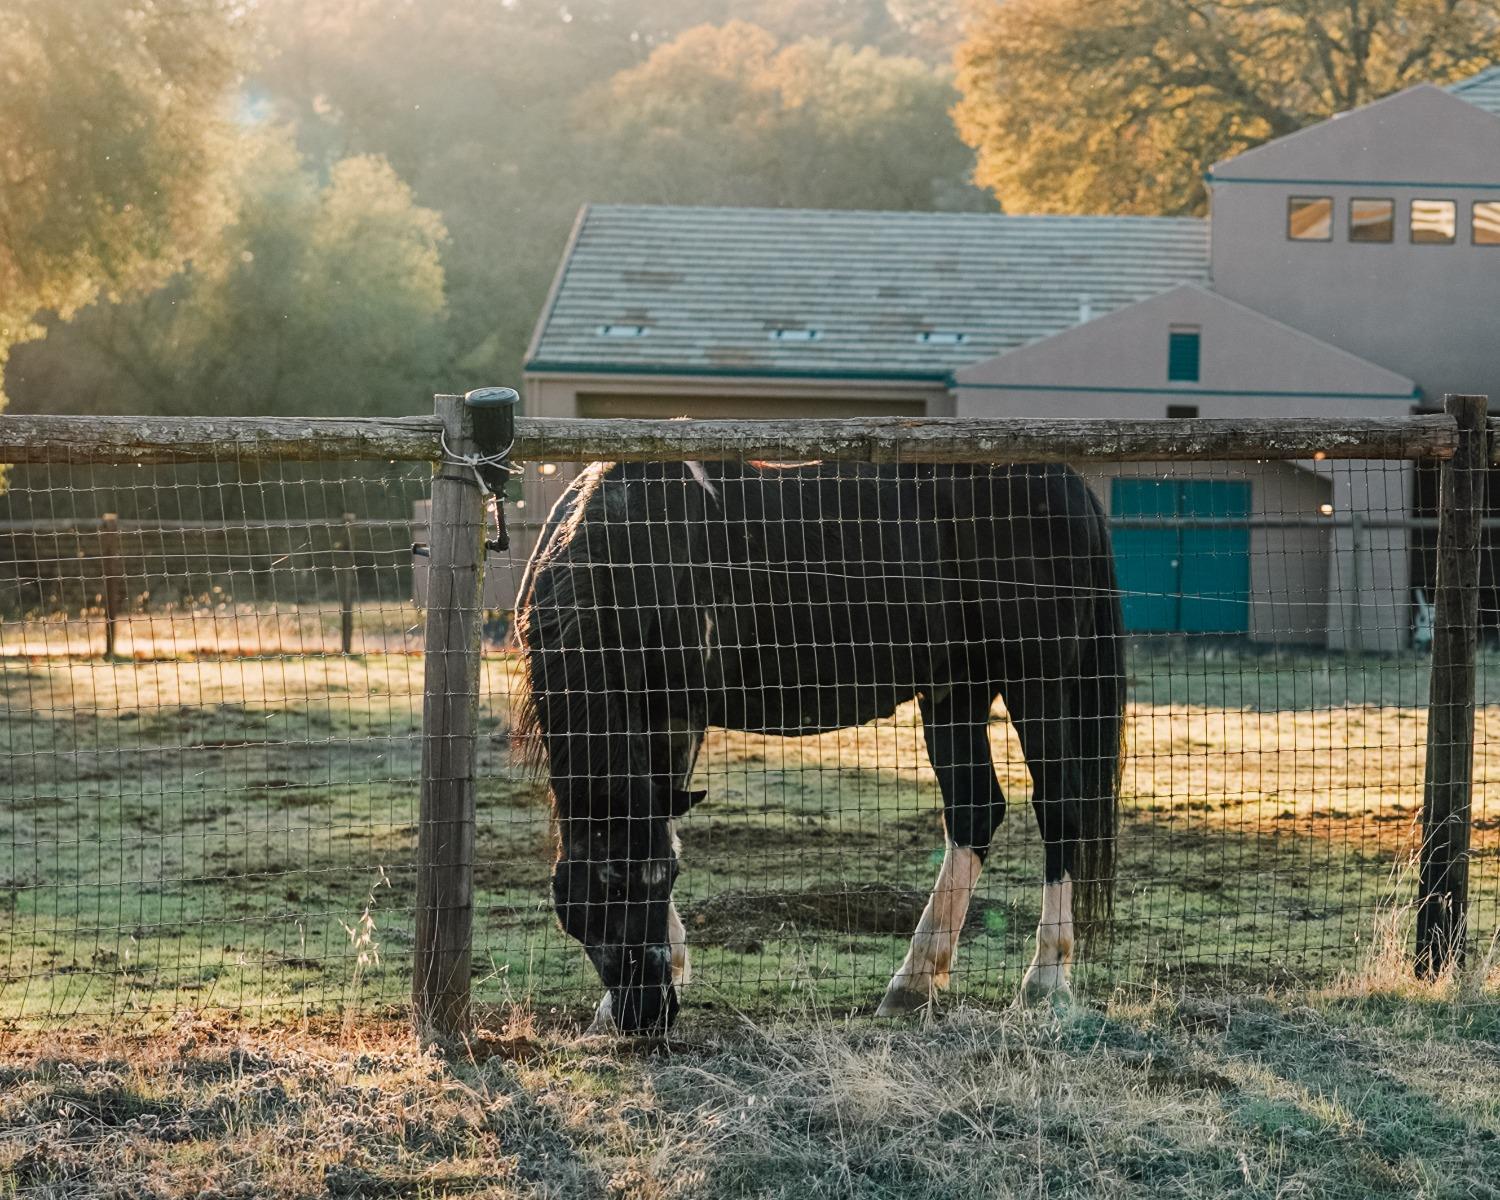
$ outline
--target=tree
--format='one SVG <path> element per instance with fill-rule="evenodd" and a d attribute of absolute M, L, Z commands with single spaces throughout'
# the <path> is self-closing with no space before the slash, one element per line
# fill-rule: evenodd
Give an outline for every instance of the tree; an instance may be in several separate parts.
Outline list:
<path fill-rule="evenodd" d="M 37 315 L 46 309 L 67 316 L 102 293 L 125 294 L 155 287 L 195 250 L 226 216 L 219 182 L 229 136 L 223 99 L 237 72 L 238 32 L 230 0 L 0 0 L 0 367 L 10 346 L 40 334 Z"/>
<path fill-rule="evenodd" d="M 202 412 L 273 415 L 411 413 L 430 395 L 446 358 L 444 278 L 439 254 L 446 235 L 438 214 L 413 204 L 410 190 L 379 156 L 356 156 L 335 162 L 324 185 L 300 156 L 287 129 L 254 129 L 242 135 L 232 187 L 233 215 L 218 242 L 156 293 L 90 307 L 53 331 L 51 353 L 41 346 L 18 352 L 15 365 L 22 394 L 55 390 L 86 411 Z"/>
<path fill-rule="evenodd" d="M 280 118 L 296 126 L 299 144 L 319 167 L 352 153 L 380 153 L 411 186 L 419 203 L 441 212 L 451 237 L 443 256 L 449 303 L 449 353 L 437 383 L 450 390 L 517 380 L 523 351 L 579 204 L 590 195 L 591 164 L 578 152 L 570 115 L 574 99 L 594 83 L 644 59 L 651 40 L 664 35 L 675 0 L 598 0 L 567 6 L 523 0 L 327 0 L 312 6 L 298 0 L 263 0 L 270 52 L 255 84 Z"/>
<path fill-rule="evenodd" d="M 1421 81 L 1443 83 L 1479 70 L 1500 55 L 1500 3 L 1488 0 L 974 0 L 968 32 L 956 55 L 960 102 L 954 112 L 960 135 L 979 155 L 975 181 L 994 190 L 1009 211 L 1171 214 L 1202 212 L 1207 202 L 1202 174 L 1213 162 Z"/>
<path fill-rule="evenodd" d="M 972 206 L 989 200 L 966 185 L 972 157 L 953 134 L 945 111 L 954 94 L 932 69 L 839 42 L 869 35 L 885 47 L 899 42 L 907 25 L 931 30 L 951 0 L 601 0 L 568 4 L 536 0 L 261 0 L 273 53 L 256 77 L 260 95 L 298 129 L 299 144 L 320 164 L 353 152 L 385 154 L 422 204 L 440 211 L 451 234 L 444 261 L 448 289 L 450 356 L 441 386 L 451 389 L 517 380 L 523 352 L 580 204 L 603 200 L 681 203 L 817 203 L 838 206 Z M 799 120 L 776 115 L 779 143 L 738 122 L 733 164 L 714 169 L 714 142 L 686 143 L 691 129 L 713 140 L 724 128 L 691 125 L 697 93 L 665 102 L 679 136 L 652 136 L 648 149 L 628 143 L 641 124 L 609 110 L 607 80 L 637 69 L 691 26 L 724 19 L 731 9 L 773 26 L 777 48 L 786 48 L 793 29 L 831 39 L 827 49 L 790 56 L 824 62 L 884 106 L 878 119 L 814 119 L 810 102 Z M 766 160 L 772 154 L 797 155 L 795 168 Z M 683 74 L 684 85 L 710 86 L 701 76 Z"/>
<path fill-rule="evenodd" d="M 595 200 L 890 207 L 990 207 L 989 197 L 966 183 L 973 155 L 957 140 L 945 111 L 956 97 L 934 62 L 944 54 L 945 15 L 958 0 L 404 0 L 222 0 L 254 20 L 263 52 L 244 86 L 238 117 L 263 114 L 294 131 L 307 167 L 284 178 L 288 214 L 347 158 L 375 155 L 411 188 L 411 206 L 440 213 L 450 238 L 440 243 L 446 319 L 418 322 L 423 363 L 436 327 L 447 346 L 418 393 L 513 381 L 579 204 Z M 58 394 L 116 408 L 184 404 L 188 383 L 238 406 L 279 404 L 286 387 L 271 388 L 255 363 L 231 353 L 254 312 L 275 314 L 273 248 L 253 247 L 257 268 L 245 272 L 207 251 L 196 253 L 192 268 L 151 299 L 87 309 L 77 327 L 49 319 L 49 342 L 18 352 L 9 377 L 19 402 L 54 404 Z M 607 80 L 639 70 L 693 26 L 726 20 L 733 11 L 771 30 L 756 78 L 721 61 L 718 80 L 683 70 L 684 95 L 665 98 L 657 126 L 644 93 L 651 71 L 620 87 L 621 112 L 612 111 Z M 188 295 L 205 311 L 241 312 L 238 324 L 221 323 L 222 340 L 196 335 L 180 312 Z M 183 344 L 204 348 L 204 361 L 191 369 L 179 354 L 154 378 L 146 354 L 164 352 L 164 329 Z M 722 104 L 707 121 L 693 107 L 718 87 L 754 105 L 755 118 L 738 118 Z M 248 176 L 234 182 L 235 239 L 246 237 Z M 285 333 L 257 328 L 249 344 L 278 346 Z M 280 312 L 304 311 L 312 329 L 320 318 L 287 293 Z M 286 280 L 300 292 L 313 286 L 305 274 Z M 127 369 L 144 376 L 138 383 L 121 382 Z M 630 140 L 644 131 L 648 153 Z M 910 45 L 915 58 L 889 54 Z M 108 0 L 77 0 L 87 10 Z"/>
<path fill-rule="evenodd" d="M 600 197 L 663 202 L 872 209 L 991 208 L 983 194 L 967 186 L 972 157 L 955 135 L 946 112 L 954 96 L 945 78 L 923 62 L 812 38 L 784 45 L 769 31 L 742 21 L 688 30 L 637 67 L 623 71 L 581 100 L 576 121 L 590 132 L 591 151 L 603 164 Z"/>

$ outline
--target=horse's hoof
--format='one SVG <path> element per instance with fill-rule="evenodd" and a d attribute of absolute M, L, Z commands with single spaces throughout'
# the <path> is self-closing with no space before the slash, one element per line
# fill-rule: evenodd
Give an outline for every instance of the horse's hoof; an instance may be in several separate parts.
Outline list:
<path fill-rule="evenodd" d="M 912 1015 L 930 1008 L 933 998 L 929 993 L 903 988 L 891 987 L 886 992 L 875 1014 L 879 1018 L 898 1018 Z"/>
<path fill-rule="evenodd" d="M 1055 1010 L 1063 1010 L 1071 1006 L 1073 998 L 1070 985 L 1065 976 L 1058 979 L 1055 968 L 1032 968 L 1023 980 L 1020 995 L 1021 1002 L 1028 1007 L 1050 1006 Z"/>
<path fill-rule="evenodd" d="M 618 1032 L 612 1014 L 612 1002 L 610 994 L 606 992 L 596 1009 L 594 1017 L 592 1021 L 585 1031 L 585 1035 L 612 1035 Z"/>

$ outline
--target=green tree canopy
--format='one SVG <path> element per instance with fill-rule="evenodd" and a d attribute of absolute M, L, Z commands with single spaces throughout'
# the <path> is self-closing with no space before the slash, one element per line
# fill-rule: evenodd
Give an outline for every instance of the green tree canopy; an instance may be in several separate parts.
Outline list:
<path fill-rule="evenodd" d="M 220 225 L 227 214 L 219 182 L 229 137 L 223 97 L 236 76 L 238 36 L 230 0 L 0 0 L 0 364 L 9 346 L 41 332 L 34 318 L 45 309 L 67 315 L 102 293 L 121 294 L 157 286 Z"/>
<path fill-rule="evenodd" d="M 242 135 L 232 187 L 233 215 L 217 243 L 162 289 L 149 295 L 91 307 L 53 332 L 53 354 L 18 353 L 16 368 L 41 376 L 25 380 L 28 389 L 54 394 L 87 411 L 276 414 L 409 413 L 420 409 L 440 377 L 446 352 L 444 279 L 440 253 L 446 234 L 438 214 L 413 203 L 410 190 L 378 156 L 356 156 L 334 163 L 325 184 L 303 160 L 286 129 L 258 129 Z"/>
<path fill-rule="evenodd" d="M 1203 211 L 1206 201 L 1203 172 L 1215 161 L 1421 81 L 1444 83 L 1478 70 L 1500 57 L 1500 4 L 1493 0 L 1091 0 L 974 0 L 967 36 L 955 56 L 961 101 L 954 112 L 960 134 L 978 153 L 976 181 L 994 190 L 1009 211 L 1173 214 Z"/>
<path fill-rule="evenodd" d="M 293 130 L 306 166 L 273 170 L 271 149 L 231 149 L 234 131 L 207 120 L 217 111 L 207 99 L 187 107 L 219 131 L 221 153 L 246 159 L 228 194 L 188 211 L 205 230 L 236 218 L 225 244 L 255 255 L 250 264 L 183 234 L 140 281 L 152 285 L 188 256 L 192 268 L 149 299 L 85 309 L 76 328 L 49 318 L 49 341 L 19 351 L 6 378 L 19 402 L 34 409 L 86 404 L 120 410 L 217 403 L 248 411 L 298 403 L 289 388 L 305 345 L 364 346 L 378 362 L 380 345 L 355 335 L 405 302 L 418 304 L 411 369 L 384 374 L 413 388 L 398 407 L 408 411 L 436 386 L 451 389 L 513 380 L 577 209 L 585 201 L 962 208 L 992 205 L 989 196 L 967 184 L 973 156 L 956 137 L 946 110 L 955 98 L 941 63 L 952 43 L 955 0 L 343 0 L 220 0 L 255 27 L 261 52 L 242 89 L 238 125 L 263 116 Z M 401 242 L 421 261 L 408 288 L 390 289 L 361 317 L 349 293 L 374 261 L 357 254 L 344 261 L 334 305 L 352 325 L 349 337 L 329 334 L 330 316 L 309 298 L 332 290 L 313 267 L 318 247 L 295 235 L 346 160 L 374 156 L 412 189 L 405 213 L 440 213 L 451 238 Z M 0 8 L 28 6 L 58 25 L 72 0 L 0 0 Z M 448 315 L 438 321 L 424 282 L 440 267 Z M 694 69 L 690 54 L 718 45 L 711 69 Z M 290 312 L 309 323 L 307 339 L 283 327 Z M 210 0 L 181 0 L 174 12 L 210 11 Z M 77 12 L 109 11 L 107 0 L 76 0 Z M 84 304 L 96 291 L 83 286 L 58 309 Z M 121 0 L 120 10 L 157 11 L 147 0 Z M 402 326 L 392 319 L 388 345 L 401 346 Z M 734 15 L 754 24 L 714 29 Z M 446 337 L 444 351 L 433 366 L 433 341 Z M 350 361 L 339 373 L 369 379 Z M 658 83 L 681 94 L 647 95 Z M 107 295 L 130 291 L 110 281 Z"/>

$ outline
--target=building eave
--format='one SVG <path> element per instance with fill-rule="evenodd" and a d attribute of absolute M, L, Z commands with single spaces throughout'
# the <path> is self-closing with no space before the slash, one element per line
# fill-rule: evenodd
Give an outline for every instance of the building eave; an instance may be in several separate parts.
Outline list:
<path fill-rule="evenodd" d="M 795 380 L 860 383 L 877 382 L 947 387 L 951 385 L 952 372 L 947 370 L 923 371 L 866 370 L 837 368 L 786 368 L 667 364 L 573 362 L 534 360 L 525 364 L 524 372 L 527 377 L 558 378 L 580 376 L 596 377 L 611 376 L 636 378 L 655 377 L 666 379 L 719 378 Z"/>

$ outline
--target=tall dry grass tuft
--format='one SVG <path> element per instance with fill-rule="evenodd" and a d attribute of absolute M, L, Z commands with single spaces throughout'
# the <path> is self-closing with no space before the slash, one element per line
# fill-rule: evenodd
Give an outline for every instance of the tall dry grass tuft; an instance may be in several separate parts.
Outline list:
<path fill-rule="evenodd" d="M 1363 941 L 1354 965 L 1341 971 L 1319 995 L 1332 999 L 1397 998 L 1465 1004 L 1493 998 L 1500 989 L 1500 929 L 1476 946 L 1471 936 L 1465 963 L 1449 965 L 1435 977 L 1423 978 L 1417 973 L 1415 952 L 1418 909 L 1419 860 L 1415 852 L 1394 865 L 1385 898 L 1375 912 L 1369 939 Z"/>
<path fill-rule="evenodd" d="M 339 922 L 349 939 L 353 960 L 351 1002 L 344 1006 L 344 1022 L 347 1033 L 357 1019 L 360 1008 L 361 991 L 366 971 L 380 965 L 380 944 L 377 938 L 377 926 L 373 913 L 377 905 L 376 894 L 381 887 L 390 888 L 391 884 L 384 868 L 381 864 L 377 869 L 377 877 L 369 891 L 362 911 L 352 924 Z"/>

